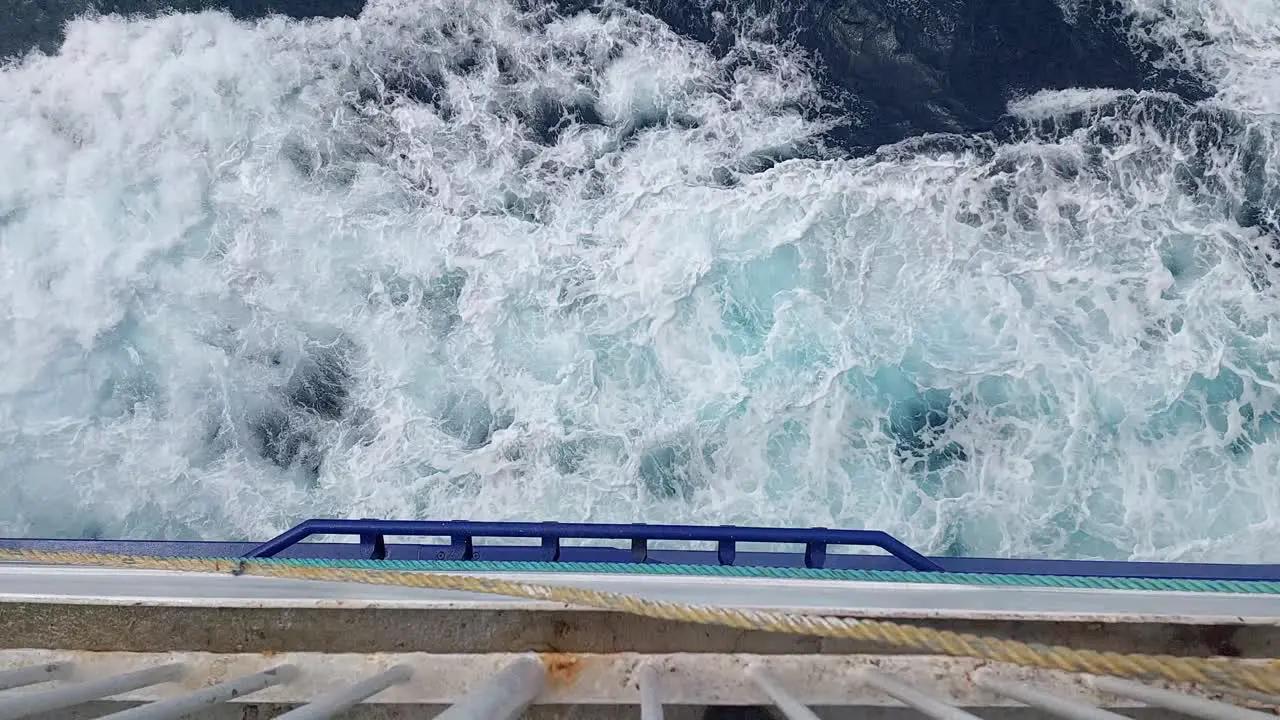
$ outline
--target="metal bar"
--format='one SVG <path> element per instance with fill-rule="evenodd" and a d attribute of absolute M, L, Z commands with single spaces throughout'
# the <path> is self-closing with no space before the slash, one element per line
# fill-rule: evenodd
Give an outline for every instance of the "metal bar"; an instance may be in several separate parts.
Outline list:
<path fill-rule="evenodd" d="M 269 687 L 290 681 L 299 675 L 296 666 L 285 664 L 251 675 L 243 676 L 205 688 L 185 696 L 157 701 L 108 715 L 97 720 L 173 720 L 224 703 L 241 696 L 250 694 Z"/>
<path fill-rule="evenodd" d="M 769 673 L 758 666 L 754 666 L 748 669 L 747 674 L 770 698 L 781 713 L 789 720 L 819 720 L 821 719 L 799 700 L 785 690 Z"/>
<path fill-rule="evenodd" d="M 274 720 L 324 720 L 345 710 L 393 685 L 407 681 L 412 675 L 412 669 L 406 665 L 396 665 L 386 671 L 355 684 L 317 697 L 307 704 L 278 716 Z"/>
<path fill-rule="evenodd" d="M 657 669 L 651 664 L 647 663 L 638 670 L 638 682 L 641 705 L 641 720 L 663 720 L 664 713 L 658 681 Z"/>
<path fill-rule="evenodd" d="M 1232 688 L 1214 685 L 1211 690 L 1219 693 L 1232 695 L 1238 698 L 1272 706 L 1280 706 L 1280 696 L 1236 688 Z"/>
<path fill-rule="evenodd" d="M 72 663 L 56 662 L 32 665 L 0 672 L 0 690 L 26 686 L 63 678 L 69 675 L 72 668 Z"/>
<path fill-rule="evenodd" d="M 162 683 L 181 679 L 187 668 L 183 663 L 172 663 L 108 677 L 35 692 L 24 693 L 19 695 L 0 697 L 0 720 L 12 720 L 37 713 L 71 707 L 86 702 Z"/>
<path fill-rule="evenodd" d="M 1227 564 L 1004 558 L 949 557 L 932 559 L 941 563 L 946 571 L 967 573 L 1235 581 L 1240 582 L 1272 582 L 1280 580 L 1280 564 Z M 250 542 L 29 538 L 0 538 L 0 550 L 34 550 L 171 557 L 219 557 L 246 556 L 262 546 L 261 542 Z M 644 558 L 625 549 L 603 547 L 567 546 L 561 549 L 561 562 L 641 562 Z M 291 548 L 289 558 L 369 559 L 356 543 L 305 543 Z M 890 556 L 828 554 L 824 563 L 812 566 L 838 569 L 889 570 L 898 568 L 900 561 Z M 396 559 L 435 560 L 437 551 L 448 552 L 450 545 L 430 543 L 386 544 L 388 555 Z M 648 550 L 649 558 L 662 557 L 664 562 L 686 564 L 718 564 L 715 550 Z M 798 553 L 738 552 L 737 564 L 789 567 L 804 566 L 794 561 Z M 501 560 L 524 561 L 533 559 L 541 548 L 515 545 L 492 547 Z"/>
<path fill-rule="evenodd" d="M 1232 705 L 1146 685 L 1128 680 L 1106 676 L 1087 676 L 1086 681 L 1098 690 L 1209 720 L 1276 720 L 1274 715 L 1247 709 Z"/>
<path fill-rule="evenodd" d="M 975 716 L 940 700 L 928 695 L 873 670 L 864 670 L 859 673 L 860 679 L 866 684 L 912 707 L 935 720 L 980 720 Z"/>
<path fill-rule="evenodd" d="M 1124 716 L 1098 708 L 1088 704 L 1049 693 L 1018 683 L 1008 682 L 991 678 L 987 673 L 974 673 L 973 680 L 977 686 L 1070 720 L 1129 720 Z"/>
<path fill-rule="evenodd" d="M 305 521 L 267 542 L 257 546 L 242 556 L 249 558 L 267 558 L 313 535 L 384 535 L 472 537 L 524 537 L 548 539 L 621 539 L 713 541 L 721 543 L 745 542 L 843 545 L 880 547 L 918 571 L 946 571 L 943 567 L 883 531 L 812 528 L 778 528 L 731 526 L 702 526 L 623 524 L 486 522 L 312 519 Z"/>
<path fill-rule="evenodd" d="M 485 684 L 469 693 L 446 711 L 437 716 L 434 720 L 514 720 L 542 691 L 546 684 L 546 673 L 541 662 L 530 656 L 515 661 L 491 677 Z"/>

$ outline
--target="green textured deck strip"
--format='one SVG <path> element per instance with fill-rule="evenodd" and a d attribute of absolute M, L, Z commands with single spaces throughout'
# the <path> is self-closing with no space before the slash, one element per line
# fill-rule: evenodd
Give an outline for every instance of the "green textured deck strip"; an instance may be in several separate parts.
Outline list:
<path fill-rule="evenodd" d="M 1091 589 L 1252 594 L 1280 594 L 1280 582 L 1189 579 L 1166 579 L 940 572 L 789 568 L 737 566 L 619 563 L 401 560 L 348 560 L 265 558 L 248 560 L 253 563 L 461 573 L 490 572 L 604 573 L 615 574 L 804 579 L 988 586 Z"/>

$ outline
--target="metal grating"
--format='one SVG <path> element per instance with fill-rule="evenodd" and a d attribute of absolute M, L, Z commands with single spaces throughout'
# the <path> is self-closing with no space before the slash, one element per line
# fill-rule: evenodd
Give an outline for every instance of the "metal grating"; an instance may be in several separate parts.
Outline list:
<path fill-rule="evenodd" d="M 1109 707 L 1155 707 L 1209 720 L 1274 720 L 1274 713 L 1258 709 L 1278 699 L 1206 688 L 1160 686 L 1107 677 L 1074 675 L 929 656 L 769 656 L 730 654 L 615 655 L 507 654 L 478 655 L 282 653 L 279 657 L 198 653 L 100 653 L 21 650 L 0 653 L 0 720 L 13 720 L 108 698 L 140 704 L 106 716 L 115 720 L 167 720 L 191 716 L 226 703 L 272 702 L 298 706 L 276 717 L 285 720 L 322 720 L 366 701 L 401 704 L 448 705 L 439 720 L 513 720 L 533 703 L 639 705 L 642 720 L 662 720 L 664 703 L 770 704 L 788 720 L 817 720 L 812 706 L 905 705 L 934 720 L 979 720 L 983 707 L 1009 705 L 1033 708 L 1066 720 L 1121 720 Z"/>

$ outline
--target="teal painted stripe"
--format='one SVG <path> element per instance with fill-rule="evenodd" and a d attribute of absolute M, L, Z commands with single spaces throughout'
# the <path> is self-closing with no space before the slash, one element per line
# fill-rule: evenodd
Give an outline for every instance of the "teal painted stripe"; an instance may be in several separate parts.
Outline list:
<path fill-rule="evenodd" d="M 737 566 L 613 563 L 482 561 L 382 560 L 345 560 L 266 558 L 249 560 L 253 563 L 301 566 L 447 572 L 517 572 L 600 573 L 617 574 L 806 579 L 985 586 L 1200 592 L 1247 594 L 1280 594 L 1280 582 L 1185 579 L 1159 579 L 938 572 L 753 567 Z M 233 562 L 243 558 L 228 558 Z"/>

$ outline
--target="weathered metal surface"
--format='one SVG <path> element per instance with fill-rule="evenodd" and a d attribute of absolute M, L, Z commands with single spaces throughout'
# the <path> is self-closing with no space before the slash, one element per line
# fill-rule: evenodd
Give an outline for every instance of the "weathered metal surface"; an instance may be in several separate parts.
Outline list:
<path fill-rule="evenodd" d="M 0 648 L 39 648 L 98 651 L 323 652 L 432 652 L 436 653 L 539 652 L 607 653 L 614 652 L 738 652 L 764 654 L 832 654 L 909 652 L 867 642 L 820 638 L 651 619 L 604 611 L 534 610 L 405 610 L 187 607 L 28 603 L 0 604 Z M 1088 650 L 1200 656 L 1280 657 L 1280 626 L 1238 625 L 1193 625 L 1154 623 L 1071 623 L 1061 622 L 930 620 L 911 623 L 930 627 Z"/>
<path fill-rule="evenodd" d="M 661 684 L 663 702 L 670 706 L 748 706 L 769 704 L 772 700 L 751 678 L 748 671 L 757 667 L 807 706 L 895 707 L 899 702 L 859 680 L 860 673 L 870 670 L 906 686 L 925 690 L 952 705 L 967 707 L 1018 707 L 1022 704 L 978 686 L 969 677 L 979 669 L 996 680 L 1039 688 L 1068 699 L 1097 706 L 1135 708 L 1142 703 L 1095 690 L 1083 676 L 945 657 L 778 655 L 683 653 L 660 655 L 620 654 L 588 655 L 554 653 L 534 655 L 545 673 L 546 687 L 535 703 L 545 705 L 640 705 L 639 674 L 646 663 L 655 669 Z M 94 653 L 35 650 L 0 650 L 0 670 L 55 661 L 72 661 L 78 669 L 73 680 L 36 686 L 45 689 L 168 663 L 182 663 L 188 670 L 181 680 L 132 690 L 113 697 L 118 702 L 149 702 L 179 697 L 213 684 L 285 664 L 298 667 L 297 679 L 230 700 L 234 703 L 297 705 L 400 664 L 412 670 L 412 682 L 397 684 L 368 698 L 378 705 L 446 705 L 476 690 L 502 669 L 529 655 L 503 653 L 467 655 L 417 653 L 335 654 L 309 653 L 250 654 L 172 653 Z M 1192 688 L 1178 688 L 1197 697 L 1216 699 L 1221 695 Z M 16 694 L 30 692 L 32 688 L 9 691 Z"/>

